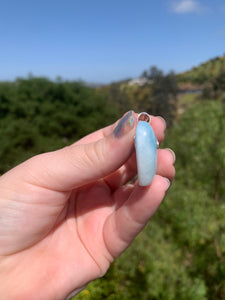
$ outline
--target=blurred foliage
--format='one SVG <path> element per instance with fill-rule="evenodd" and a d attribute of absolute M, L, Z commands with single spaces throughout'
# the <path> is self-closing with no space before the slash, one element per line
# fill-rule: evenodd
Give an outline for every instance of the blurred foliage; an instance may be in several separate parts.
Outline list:
<path fill-rule="evenodd" d="M 108 94 L 110 101 L 113 101 L 117 108 L 122 113 L 126 112 L 127 110 L 132 109 L 137 112 L 147 111 L 154 115 L 160 115 L 166 119 L 168 127 L 172 125 L 176 113 L 177 105 L 177 95 L 178 91 L 177 80 L 175 74 L 171 72 L 165 75 L 161 70 L 154 66 L 153 65 L 150 69 L 143 72 L 142 77 L 146 79 L 146 83 L 144 85 L 134 84 L 130 85 L 129 82 L 130 81 L 114 83 L 108 86 L 103 87 L 102 90 Z"/>
<path fill-rule="evenodd" d="M 225 71 L 225 53 L 223 56 L 217 57 L 214 58 L 204 63 L 199 65 L 198 67 L 194 67 L 189 71 L 182 73 L 181 72 L 178 76 L 178 81 L 181 82 L 189 82 L 199 84 L 203 84 L 207 82 L 210 82 L 215 78 L 221 73 Z"/>
<path fill-rule="evenodd" d="M 110 102 L 105 94 L 99 93 L 79 82 L 52 82 L 45 78 L 31 78 L 27 79 L 18 79 L 12 83 L 0 83 L 0 134 L 1 138 L 0 155 L 0 174 L 22 161 L 33 155 L 46 151 L 54 150 L 69 144 L 89 133 L 115 121 L 119 116 L 119 112 L 113 103 Z"/>
<path fill-rule="evenodd" d="M 224 70 L 219 73 L 218 75 L 205 85 L 204 89 L 203 90 L 202 99 L 209 98 L 219 99 L 218 98 L 225 100 L 225 67 Z"/>

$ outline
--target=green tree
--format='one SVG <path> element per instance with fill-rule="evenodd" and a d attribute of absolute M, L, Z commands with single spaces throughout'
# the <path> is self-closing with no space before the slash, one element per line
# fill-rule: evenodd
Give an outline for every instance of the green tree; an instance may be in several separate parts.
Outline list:
<path fill-rule="evenodd" d="M 155 115 L 160 115 L 164 117 L 166 120 L 169 127 L 172 123 L 176 112 L 176 107 L 178 87 L 177 86 L 176 77 L 174 73 L 172 72 L 166 75 L 162 75 L 162 72 L 158 71 L 154 68 L 152 71 L 151 76 L 150 76 L 153 81 L 152 86 L 152 94 L 150 98 L 150 101 L 152 109 L 152 113 Z"/>

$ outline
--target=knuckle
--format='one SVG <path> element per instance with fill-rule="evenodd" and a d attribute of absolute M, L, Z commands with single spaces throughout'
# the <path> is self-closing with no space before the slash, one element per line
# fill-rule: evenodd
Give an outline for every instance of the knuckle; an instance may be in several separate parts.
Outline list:
<path fill-rule="evenodd" d="M 98 168 L 100 174 L 103 175 L 104 175 L 104 165 L 106 154 L 105 147 L 104 143 L 99 142 L 95 142 L 95 143 L 87 145 L 84 148 L 84 163 L 85 163 L 87 167 L 94 167 Z"/>

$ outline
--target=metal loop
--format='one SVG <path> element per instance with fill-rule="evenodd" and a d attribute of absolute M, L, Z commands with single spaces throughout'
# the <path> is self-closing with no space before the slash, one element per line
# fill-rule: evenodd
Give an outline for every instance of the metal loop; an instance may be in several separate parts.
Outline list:
<path fill-rule="evenodd" d="M 151 121 L 151 118 L 149 114 L 145 112 L 142 112 L 138 114 L 137 120 L 140 121 L 144 121 L 148 123 L 152 122 Z"/>

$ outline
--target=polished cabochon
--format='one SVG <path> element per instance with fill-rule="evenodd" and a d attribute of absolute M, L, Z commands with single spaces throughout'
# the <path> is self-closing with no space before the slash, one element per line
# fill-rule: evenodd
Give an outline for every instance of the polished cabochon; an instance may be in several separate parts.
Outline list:
<path fill-rule="evenodd" d="M 157 158 L 157 140 L 153 130 L 149 123 L 148 123 L 144 121 L 139 121 L 136 128 L 135 141 L 136 154 L 139 185 L 142 186 L 148 186 L 152 181 L 154 177 L 156 172 Z"/>

